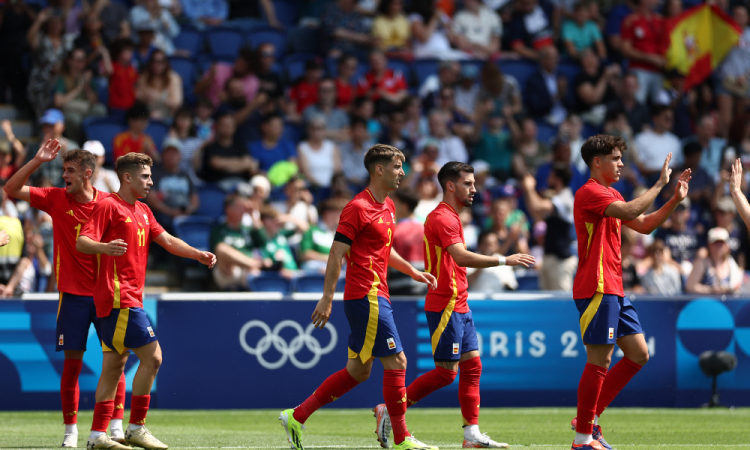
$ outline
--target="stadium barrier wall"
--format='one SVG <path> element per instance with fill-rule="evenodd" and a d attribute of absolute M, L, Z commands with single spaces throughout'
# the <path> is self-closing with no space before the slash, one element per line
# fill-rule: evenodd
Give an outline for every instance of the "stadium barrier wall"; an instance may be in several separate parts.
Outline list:
<path fill-rule="evenodd" d="M 325 330 L 313 329 L 310 319 L 318 294 L 222 293 L 218 294 L 167 294 L 146 298 L 144 304 L 164 350 L 164 362 L 155 385 L 152 403 L 162 409 L 291 408 L 309 396 L 324 378 L 346 365 L 348 326 L 341 301 L 334 301 L 331 319 Z M 573 406 L 585 357 L 575 305 L 560 294 L 538 293 L 469 297 L 480 342 L 483 365 L 481 406 Z M 737 368 L 718 377 L 723 404 L 750 407 L 750 298 L 717 299 L 708 297 L 667 299 L 639 296 L 634 302 L 640 316 L 652 358 L 615 401 L 614 406 L 669 407 L 696 407 L 709 400 L 711 380 L 700 372 L 697 355 L 706 350 L 726 350 L 738 356 Z M 54 352 L 57 295 L 32 295 L 21 299 L 0 301 L 0 410 L 53 410 L 59 407 L 59 385 L 64 355 Z M 423 299 L 393 298 L 394 316 L 408 360 L 407 382 L 432 368 L 430 337 L 422 311 Z M 91 409 L 102 360 L 96 335 L 92 326 L 80 381 L 81 409 Z M 382 401 L 382 366 L 376 362 L 370 379 L 331 405 L 340 408 L 371 407 Z M 418 406 L 457 407 L 457 382 L 421 402 Z M 129 389 L 137 367 L 137 358 L 131 357 L 126 368 Z M 612 364 L 622 357 L 617 350 Z"/>

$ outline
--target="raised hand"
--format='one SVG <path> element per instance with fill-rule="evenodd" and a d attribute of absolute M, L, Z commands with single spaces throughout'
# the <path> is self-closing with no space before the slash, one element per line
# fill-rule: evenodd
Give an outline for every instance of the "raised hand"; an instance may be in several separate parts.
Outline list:
<path fill-rule="evenodd" d="M 213 253 L 207 252 L 201 252 L 198 261 L 202 264 L 206 265 L 209 269 L 213 268 L 216 263 L 217 258 L 216 257 Z"/>
<path fill-rule="evenodd" d="M 522 265 L 526 267 L 529 267 L 535 263 L 535 258 L 531 255 L 519 253 L 520 254 L 514 254 L 506 257 L 506 261 L 505 265 L 509 266 L 513 266 Z"/>
<path fill-rule="evenodd" d="M 688 184 L 691 179 L 691 169 L 686 169 L 680 176 L 677 183 L 675 191 L 675 196 L 680 202 L 687 196 L 688 192 L 689 185 Z"/>
<path fill-rule="evenodd" d="M 666 158 L 660 174 L 659 183 L 661 183 L 662 187 L 667 185 L 669 182 L 672 169 L 668 168 L 672 157 L 672 153 L 669 153 Z"/>
<path fill-rule="evenodd" d="M 741 187 L 743 176 L 743 169 L 742 164 L 739 158 L 733 163 L 729 181 L 730 193 L 735 193 L 741 191 Z"/>
<path fill-rule="evenodd" d="M 121 256 L 126 252 L 127 248 L 127 244 L 124 240 L 116 239 L 106 244 L 106 249 L 104 253 L 110 256 Z"/>
<path fill-rule="evenodd" d="M 61 143 L 56 139 L 48 139 L 39 149 L 35 158 L 43 162 L 48 162 L 54 160 L 57 156 L 61 148 Z"/>
<path fill-rule="evenodd" d="M 437 281 L 433 275 L 427 272 L 417 272 L 411 277 L 416 281 L 427 284 L 429 288 L 433 290 L 437 288 Z"/>

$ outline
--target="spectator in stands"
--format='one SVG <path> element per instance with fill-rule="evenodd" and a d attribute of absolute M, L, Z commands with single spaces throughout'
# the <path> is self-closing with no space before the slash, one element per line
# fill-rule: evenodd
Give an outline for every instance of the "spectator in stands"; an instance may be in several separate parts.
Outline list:
<path fill-rule="evenodd" d="M 0 140 L 0 180 L 6 181 L 17 171 L 17 167 L 14 163 L 14 155 L 9 142 L 5 140 Z"/>
<path fill-rule="evenodd" d="M 415 186 L 420 179 L 426 177 L 434 177 L 439 171 L 442 165 L 438 164 L 439 152 L 439 142 L 434 139 L 428 138 L 423 140 L 418 148 L 419 154 L 414 157 L 410 160 L 410 171 L 400 184 L 407 186 Z"/>
<path fill-rule="evenodd" d="M 179 150 L 181 155 L 180 162 L 180 170 L 188 174 L 195 184 L 198 180 L 195 171 L 195 156 L 199 151 L 205 140 L 197 136 L 197 129 L 191 109 L 187 106 L 183 106 L 176 113 L 171 127 L 169 131 L 169 137 L 173 138 L 180 142 Z"/>
<path fill-rule="evenodd" d="M 693 262 L 696 258 L 699 249 L 705 245 L 704 238 L 701 233 L 706 229 L 699 230 L 689 222 L 690 216 L 691 203 L 687 197 L 678 206 L 672 215 L 668 226 L 663 226 L 656 231 L 655 237 L 664 241 L 665 244 L 671 253 L 671 258 L 681 269 L 681 273 L 686 275 L 690 273 Z"/>
<path fill-rule="evenodd" d="M 489 164 L 491 173 L 495 177 L 504 181 L 511 175 L 514 151 L 515 151 L 513 135 L 517 136 L 520 132 L 518 125 L 512 115 L 510 106 L 506 106 L 501 110 L 497 110 L 495 104 L 490 98 L 477 104 L 472 139 L 474 146 L 473 157 L 485 161 Z M 510 130 L 506 130 L 506 124 Z"/>
<path fill-rule="evenodd" d="M 102 22 L 102 32 L 104 39 L 107 43 L 112 43 L 115 39 L 120 38 L 130 37 L 131 33 L 128 11 L 126 6 L 116 1 L 108 0 L 95 0 L 92 4 L 90 14 L 100 18 Z"/>
<path fill-rule="evenodd" d="M 109 79 L 108 94 L 110 113 L 115 111 L 123 113 L 132 107 L 136 101 L 136 85 L 138 78 L 138 74 L 133 64 L 134 44 L 130 39 L 124 38 L 113 42 L 110 52 L 112 57 L 112 72 Z"/>
<path fill-rule="evenodd" d="M 467 117 L 473 117 L 475 105 L 479 97 L 480 87 L 476 81 L 478 74 L 477 68 L 473 65 L 465 65 L 461 70 L 459 81 L 455 86 L 455 102 L 457 110 Z"/>
<path fill-rule="evenodd" d="M 704 258 L 698 258 L 694 263 L 693 268 L 686 283 L 686 291 L 690 293 L 713 294 L 728 294 L 735 293 L 740 290 L 744 274 L 732 257 L 728 246 L 729 234 L 724 228 L 716 227 L 708 231 L 708 256 Z"/>
<path fill-rule="evenodd" d="M 210 238 L 210 245 L 213 253 L 217 255 L 217 264 L 216 269 L 211 271 L 217 287 L 221 290 L 248 289 L 248 274 L 258 274 L 264 263 L 254 250 L 260 245 L 261 239 L 257 231 L 243 224 L 243 216 L 246 212 L 246 199 L 238 194 L 229 194 L 224 201 L 224 221 L 213 227 Z"/>
<path fill-rule="evenodd" d="M 280 213 L 288 215 L 292 219 L 286 226 L 291 228 L 297 227 L 300 232 L 306 232 L 311 224 L 317 223 L 319 215 L 315 205 L 315 200 L 310 190 L 310 187 L 307 181 L 303 176 L 298 174 L 291 177 L 284 186 L 285 201 L 279 202 L 273 202 L 272 205 Z M 256 195 L 267 187 L 261 186 L 263 178 L 262 175 L 257 175 L 251 182 L 255 182 L 253 186 L 254 191 L 253 194 Z M 265 203 L 265 199 L 256 198 L 259 206 Z"/>
<path fill-rule="evenodd" d="M 179 74 L 172 70 L 166 55 L 162 50 L 155 50 L 151 55 L 146 67 L 141 72 L 136 87 L 136 98 L 149 108 L 151 118 L 164 121 L 170 120 L 183 101 L 183 95 L 182 80 Z"/>
<path fill-rule="evenodd" d="M 683 139 L 693 134 L 693 119 L 698 110 L 698 96 L 696 90 L 700 88 L 685 90 L 685 76 L 675 69 L 672 69 L 665 73 L 668 84 L 668 88 L 662 88 L 659 93 L 656 103 L 666 105 L 670 107 L 674 114 L 674 120 L 671 130 L 678 138 Z M 708 110 L 702 114 L 709 114 Z M 709 105 L 713 102 L 709 100 Z M 710 110 L 713 111 L 712 105 Z"/>
<path fill-rule="evenodd" d="M 420 199 L 414 213 L 417 220 L 423 223 L 426 221 L 428 214 L 432 212 L 441 202 L 441 189 L 437 180 L 436 172 L 426 167 L 417 179 L 416 186 L 416 190 Z"/>
<path fill-rule="evenodd" d="M 146 197 L 146 202 L 153 211 L 157 221 L 170 233 L 174 232 L 173 223 L 175 217 L 185 215 L 191 215 L 199 208 L 200 200 L 190 177 L 188 173 L 180 170 L 180 163 L 181 157 L 180 150 L 181 142 L 174 138 L 166 138 L 162 146 L 162 160 L 160 164 L 155 165 L 152 171 L 152 178 L 153 184 L 150 195 Z"/>
<path fill-rule="evenodd" d="M 349 116 L 344 110 L 336 107 L 336 85 L 334 80 L 329 78 L 323 78 L 318 85 L 318 102 L 306 108 L 303 114 L 303 120 L 309 126 L 310 122 L 314 117 L 323 118 L 325 127 L 324 134 L 326 138 L 339 142 L 345 141 L 348 137 Z"/>
<path fill-rule="evenodd" d="M 28 232 L 25 244 L 24 255 L 20 260 L 9 283 L 5 287 L 2 297 L 20 296 L 27 293 L 42 292 L 46 285 L 48 279 L 52 272 L 52 266 L 44 248 L 44 238 L 38 233 Z"/>
<path fill-rule="evenodd" d="M 575 165 L 570 162 L 571 156 L 571 147 L 569 142 L 558 139 L 552 144 L 552 161 L 539 165 L 536 170 L 536 184 L 538 192 L 543 192 L 549 188 L 548 181 L 551 173 L 554 167 L 561 164 L 566 165 L 571 169 L 571 180 L 569 186 L 574 193 L 586 182 L 586 174 L 582 174 Z M 534 173 L 534 171 L 529 172 Z"/>
<path fill-rule="evenodd" d="M 115 171 L 103 167 L 105 159 L 105 151 L 104 147 L 100 141 L 88 141 L 83 144 L 83 149 L 93 154 L 96 158 L 96 166 L 91 177 L 91 183 L 94 188 L 100 191 L 110 193 L 118 192 L 120 185 L 119 180 Z"/>
<path fill-rule="evenodd" d="M 281 115 L 277 114 L 270 114 L 263 117 L 261 121 L 261 139 L 250 143 L 248 147 L 250 154 L 258 163 L 258 169 L 262 172 L 267 172 L 276 162 L 285 161 L 296 162 L 297 154 L 293 143 L 283 138 L 284 126 L 284 121 Z"/>
<path fill-rule="evenodd" d="M 281 75 L 277 73 L 275 69 L 276 59 L 276 48 L 274 44 L 267 42 L 259 45 L 256 51 L 256 60 L 254 65 L 257 77 L 260 83 L 259 92 L 265 92 L 270 98 L 277 99 L 282 99 L 284 94 L 284 84 L 282 80 Z M 277 103 L 276 107 L 282 106 Z"/>
<path fill-rule="evenodd" d="M 28 98 L 37 117 L 41 117 L 46 109 L 50 106 L 50 93 L 54 90 L 55 74 L 59 72 L 64 58 L 66 49 L 63 37 L 63 23 L 59 12 L 52 9 L 44 9 L 37 16 L 27 34 L 27 38 L 32 54 L 32 67 L 28 83 Z"/>
<path fill-rule="evenodd" d="M 633 253 L 637 239 L 636 232 L 628 227 L 624 227 L 622 231 L 621 253 L 622 255 L 622 275 L 623 289 L 627 292 L 640 293 L 644 291 L 641 285 L 641 280 L 637 268 L 636 258 Z"/>
<path fill-rule="evenodd" d="M 326 119 L 322 116 L 314 116 L 308 121 L 307 131 L 308 139 L 299 143 L 297 153 L 299 157 L 299 165 L 301 174 L 316 187 L 326 188 L 330 187 L 333 175 L 341 170 L 341 155 L 337 146 L 334 142 L 326 138 Z"/>
<path fill-rule="evenodd" d="M 291 121 L 300 121 L 300 116 L 304 110 L 318 101 L 318 96 L 319 84 L 323 74 L 323 70 L 320 64 L 316 60 L 312 59 L 305 63 L 304 75 L 292 86 L 289 92 L 289 101 L 287 105 L 287 119 Z"/>
<path fill-rule="evenodd" d="M 225 90 L 221 92 L 220 97 L 222 102 L 217 110 L 223 112 L 227 111 L 233 114 L 238 125 L 237 132 L 235 138 L 241 142 L 247 142 L 257 138 L 256 130 L 257 124 L 260 120 L 259 112 L 268 106 L 268 94 L 259 91 L 252 102 L 248 102 L 245 95 L 243 83 L 240 78 L 233 77 L 226 81 Z"/>
<path fill-rule="evenodd" d="M 619 91 L 618 98 L 607 105 L 608 110 L 621 109 L 625 112 L 628 123 L 634 133 L 641 133 L 650 123 L 650 113 L 647 106 L 636 99 L 636 94 L 639 88 L 638 79 L 636 75 L 631 72 L 625 74 L 622 80 L 622 87 Z"/>
<path fill-rule="evenodd" d="M 229 13 L 228 5 L 226 0 L 181 0 L 184 16 L 190 20 L 194 26 L 200 29 L 210 26 L 213 27 L 222 25 L 227 20 Z"/>
<path fill-rule="evenodd" d="M 102 33 L 103 24 L 100 18 L 96 14 L 90 13 L 86 16 L 81 35 L 76 38 L 73 45 L 75 48 L 84 50 L 85 56 L 85 68 L 92 73 L 94 77 L 101 76 L 108 76 L 111 72 L 111 61 L 109 52 L 107 47 L 110 42 Z"/>
<path fill-rule="evenodd" d="M 448 125 L 452 133 L 459 137 L 464 141 L 468 141 L 471 137 L 475 128 L 472 122 L 472 118 L 465 115 L 457 109 L 455 101 L 455 91 L 453 87 L 441 87 L 437 104 L 436 109 L 443 112 L 448 119 Z"/>
<path fill-rule="evenodd" d="M 372 32 L 373 37 L 376 41 L 378 48 L 390 55 L 397 56 L 409 56 L 411 53 L 410 45 L 411 31 L 409 21 L 404 13 L 403 0 L 380 0 L 378 7 L 378 13 L 373 21 Z"/>
<path fill-rule="evenodd" d="M 287 278 L 293 277 L 298 268 L 297 264 L 287 239 L 295 230 L 284 229 L 283 225 L 291 219 L 288 215 L 282 216 L 276 209 L 269 205 L 265 205 L 260 208 L 260 217 L 263 227 L 260 231 L 261 240 L 259 248 L 261 256 L 266 267 L 271 266 L 265 270 L 280 271 L 281 275 Z"/>
<path fill-rule="evenodd" d="M 43 163 L 30 177 L 33 183 L 38 184 L 40 180 L 45 179 L 49 180 L 52 185 L 58 187 L 64 187 L 64 181 L 61 176 L 63 163 L 62 156 L 67 151 L 81 148 L 78 143 L 62 136 L 65 130 L 64 117 L 63 113 L 56 109 L 48 109 L 39 120 L 41 128 L 42 136 L 39 142 L 30 143 L 27 147 L 26 153 L 27 163 L 35 156 L 38 149 L 43 143 L 50 139 L 56 139 L 60 142 L 61 146 L 58 157 L 51 161 Z"/>
<path fill-rule="evenodd" d="M 551 191 L 544 197 L 540 196 L 536 189 L 536 181 L 532 175 L 526 174 L 522 181 L 522 189 L 529 213 L 535 221 L 544 221 L 546 225 L 546 234 L 544 240 L 544 262 L 540 274 L 540 286 L 542 290 L 559 290 L 570 292 L 573 286 L 573 280 L 578 264 L 578 258 L 574 249 L 575 234 L 574 230 L 573 213 L 574 194 L 569 186 L 572 177 L 572 173 L 569 166 L 563 163 L 559 163 L 553 169 L 549 176 L 548 185 Z"/>
<path fill-rule="evenodd" d="M 136 27 L 137 38 L 137 42 L 134 53 L 134 62 L 137 68 L 141 69 L 141 70 L 147 67 L 151 54 L 159 48 L 154 44 L 156 37 L 156 30 L 151 22 L 143 22 Z"/>
<path fill-rule="evenodd" d="M 667 105 L 656 105 L 652 111 L 653 129 L 647 129 L 636 135 L 635 140 L 640 172 L 649 180 L 658 175 L 668 154 L 672 153 L 671 164 L 677 167 L 682 166 L 684 160 L 680 143 L 676 136 L 669 131 L 672 127 L 674 114 L 672 110 Z"/>
<path fill-rule="evenodd" d="M 501 111 L 507 106 L 510 106 L 513 114 L 517 114 L 521 112 L 523 106 L 521 96 L 521 91 L 517 80 L 512 75 L 503 74 L 497 65 L 491 62 L 484 65 L 481 72 L 481 90 L 478 95 L 480 99 L 486 98 L 490 98 L 494 101 L 496 110 Z"/>
<path fill-rule="evenodd" d="M 424 245 L 423 240 L 424 230 L 424 226 L 422 221 L 417 220 L 414 213 L 420 201 L 419 194 L 413 189 L 407 187 L 403 187 L 395 191 L 393 200 L 396 212 L 396 225 L 393 238 L 393 248 L 406 260 L 417 267 L 424 267 Z"/>
<path fill-rule="evenodd" d="M 423 102 L 423 109 L 428 110 L 432 109 L 436 104 L 440 89 L 447 86 L 454 86 L 458 81 L 461 67 L 457 62 L 451 61 L 443 61 L 439 64 L 437 74 L 431 74 L 423 81 L 418 91 L 419 97 Z"/>
<path fill-rule="evenodd" d="M 712 198 L 716 189 L 716 184 L 713 176 L 709 175 L 700 165 L 703 150 L 701 146 L 698 142 L 691 142 L 683 145 L 684 167 L 680 170 L 691 169 L 691 175 L 690 190 L 688 196 L 692 202 L 701 210 L 709 211 Z M 718 189 L 723 194 L 723 189 Z M 719 177 L 720 181 L 723 178 Z"/>
<path fill-rule="evenodd" d="M 136 29 L 147 23 L 155 30 L 155 37 L 154 44 L 168 55 L 172 55 L 174 51 L 173 39 L 179 34 L 180 30 L 179 26 L 172 16 L 168 9 L 160 7 L 159 0 L 143 0 L 142 4 L 133 7 L 130 11 L 130 20 L 132 25 Z"/>
<path fill-rule="evenodd" d="M 589 49 L 585 49 L 578 53 L 582 69 L 574 81 L 574 88 L 578 113 L 584 121 L 599 128 L 604 121 L 607 109 L 606 105 L 618 99 L 616 93 L 621 81 L 621 74 L 620 67 L 614 64 L 605 68 L 600 65 L 599 58 Z"/>
<path fill-rule="evenodd" d="M 622 53 L 622 41 L 621 32 L 622 24 L 626 18 L 636 9 L 635 0 L 625 0 L 624 2 L 615 4 L 609 12 L 607 16 L 606 25 L 604 29 L 610 51 L 610 57 L 614 60 L 620 62 L 623 58 Z"/>
<path fill-rule="evenodd" d="M 10 120 L 5 119 L 0 122 L 0 128 L 5 134 L 7 141 L 0 141 L 5 143 L 0 148 L 2 155 L 0 158 L 0 180 L 8 180 L 26 161 L 26 151 L 21 141 L 16 138 L 13 132 Z"/>
<path fill-rule="evenodd" d="M 258 170 L 258 162 L 253 159 L 248 152 L 246 147 L 234 139 L 236 128 L 236 122 L 233 115 L 229 113 L 222 113 L 216 119 L 215 126 L 216 134 L 213 140 L 207 143 L 202 150 L 199 157 L 202 162 L 199 174 L 200 178 L 207 182 L 218 183 L 225 190 L 229 192 L 233 190 L 239 182 L 246 181 Z"/>
<path fill-rule="evenodd" d="M 514 5 L 515 10 L 507 33 L 511 48 L 515 52 L 522 57 L 535 60 L 540 58 L 539 51 L 543 48 L 553 46 L 553 23 L 554 17 L 553 6 L 545 0 L 519 0 Z"/>
<path fill-rule="evenodd" d="M 380 143 L 398 148 L 405 156 L 409 161 L 416 152 L 416 148 L 415 144 L 410 138 L 405 136 L 406 117 L 404 112 L 399 110 L 394 110 L 388 115 L 387 126 L 383 131 L 378 141 Z"/>
<path fill-rule="evenodd" d="M 637 76 L 639 83 L 639 89 L 635 96 L 640 103 L 646 103 L 647 99 L 655 102 L 664 80 L 662 75 L 662 71 L 666 63 L 664 56 L 665 49 L 664 40 L 666 36 L 664 26 L 664 21 L 661 15 L 655 12 L 656 0 L 638 0 L 635 11 L 623 21 L 621 33 L 622 43 L 621 51 L 624 57 L 629 59 L 630 70 Z"/>
<path fill-rule="evenodd" d="M 717 82 L 715 86 L 716 92 L 716 102 L 719 120 L 718 127 L 718 134 L 724 137 L 728 135 L 736 105 L 745 103 L 750 94 L 750 18 L 747 5 L 741 4 L 735 4 L 732 9 L 732 17 L 742 30 L 742 34 L 738 43 L 727 55 L 716 72 Z"/>
<path fill-rule="evenodd" d="M 464 9 L 458 12 L 453 19 L 451 26 L 456 36 L 456 47 L 478 59 L 486 59 L 495 56 L 500 51 L 500 38 L 502 34 L 502 24 L 497 13 L 483 4 L 481 0 L 465 0 Z"/>
<path fill-rule="evenodd" d="M 439 151 L 438 164 L 441 166 L 450 161 L 468 162 L 468 153 L 462 140 L 451 133 L 448 124 L 448 118 L 444 112 L 438 110 L 434 110 L 429 113 L 428 119 L 429 129 L 429 135 L 421 139 L 417 146 L 421 148 L 426 139 L 433 139 L 437 141 L 439 146 Z"/>
<path fill-rule="evenodd" d="M 670 262 L 669 249 L 666 248 L 662 240 L 657 239 L 649 246 L 647 254 L 653 264 L 646 274 L 641 279 L 641 284 L 648 294 L 667 296 L 674 296 L 682 293 L 682 279 L 679 271 Z"/>
<path fill-rule="evenodd" d="M 346 203 L 341 200 L 329 199 L 322 202 L 320 208 L 320 221 L 311 225 L 309 229 L 305 232 L 300 243 L 300 251 L 301 269 L 307 271 L 325 272 L 330 251 L 339 222 L 341 213 Z"/>
<path fill-rule="evenodd" d="M 406 123 L 404 129 L 404 135 L 415 143 L 428 134 L 429 130 L 427 118 L 422 113 L 422 104 L 419 97 L 409 97 L 404 103 L 404 110 L 406 117 Z"/>
<path fill-rule="evenodd" d="M 747 228 L 737 220 L 737 208 L 730 196 L 724 196 L 719 199 L 713 212 L 713 216 L 716 227 L 724 228 L 729 234 L 729 238 L 727 242 L 729 246 L 731 256 L 734 258 L 740 268 L 744 270 L 747 266 L 746 259 L 748 248 L 748 237 Z"/>
<path fill-rule="evenodd" d="M 500 196 L 493 201 L 490 222 L 489 230 L 497 235 L 499 242 L 499 249 L 498 253 L 502 255 L 508 255 L 516 253 L 528 253 L 529 249 L 528 242 L 529 227 L 526 217 L 523 212 L 517 209 L 517 202 L 515 196 L 515 189 L 510 185 L 506 185 L 496 193 Z"/>
<path fill-rule="evenodd" d="M 329 57 L 337 58 L 343 54 L 348 53 L 360 55 L 364 54 L 372 44 L 370 29 L 363 16 L 356 10 L 356 0 L 337 0 L 328 4 L 321 18 L 322 29 L 328 38 L 329 43 L 327 53 Z"/>
<path fill-rule="evenodd" d="M 541 165 L 550 162 L 552 151 L 549 144 L 539 140 L 539 131 L 537 123 L 531 117 L 521 117 L 517 126 L 513 123 L 509 121 L 509 125 L 512 125 L 511 131 L 520 128 L 519 132 L 512 134 L 515 153 L 513 160 L 513 169 L 516 174 L 535 173 Z M 546 187 L 546 177 L 543 182 Z M 512 118 L 515 123 L 515 117 Z M 539 184 L 539 178 L 537 180 Z"/>
<path fill-rule="evenodd" d="M 364 187 L 369 179 L 369 174 L 364 165 L 364 156 L 367 151 L 372 145 L 371 138 L 367 128 L 367 124 L 365 120 L 359 117 L 355 117 L 351 119 L 350 128 L 350 141 L 342 143 L 340 147 L 343 172 L 349 182 L 358 186 Z"/>
<path fill-rule="evenodd" d="M 255 58 L 253 49 L 245 47 L 240 50 L 238 55 L 233 64 L 222 62 L 216 62 L 211 67 L 195 85 L 194 90 L 197 95 L 206 97 L 213 103 L 214 107 L 218 106 L 220 102 L 220 93 L 225 89 L 226 83 L 230 78 L 239 78 L 243 81 L 244 90 L 248 104 L 253 101 L 259 90 L 260 86 L 260 82 L 252 70 Z"/>
<path fill-rule="evenodd" d="M 366 97 L 374 102 L 376 113 L 379 114 L 388 113 L 397 107 L 408 95 L 407 89 L 408 85 L 403 73 L 401 71 L 388 68 L 385 54 L 380 50 L 374 50 L 370 53 L 369 60 L 371 70 L 359 79 L 357 94 L 361 97 Z"/>
<path fill-rule="evenodd" d="M 456 42 L 456 37 L 450 26 L 451 22 L 450 16 L 436 7 L 434 0 L 414 0 L 412 4 L 412 13 L 408 16 L 411 24 L 411 34 L 413 38 L 413 46 L 412 53 L 416 59 L 427 59 L 434 58 L 446 60 L 466 59 L 469 55 L 461 51 L 453 49 L 451 45 Z"/>
<path fill-rule="evenodd" d="M 193 122 L 195 126 L 197 137 L 205 141 L 213 138 L 214 132 L 214 122 L 213 113 L 214 105 L 208 98 L 198 98 L 194 109 L 195 115 Z"/>
<path fill-rule="evenodd" d="M 350 110 L 356 94 L 356 84 L 352 82 L 357 72 L 358 62 L 357 58 L 352 55 L 344 55 L 337 61 L 337 75 L 335 79 L 336 91 L 336 106 L 347 111 Z"/>
<path fill-rule="evenodd" d="M 587 50 L 594 51 L 596 56 L 602 59 L 607 59 L 606 48 L 600 30 L 595 21 L 591 20 L 590 9 L 590 5 L 582 0 L 574 4 L 573 11 L 572 20 L 565 20 L 562 27 L 561 38 L 564 44 L 567 55 L 575 59 L 580 59 L 583 51 Z"/>
<path fill-rule="evenodd" d="M 702 150 L 701 154 L 700 167 L 716 180 L 719 176 L 719 172 L 723 165 L 724 151 L 727 143 L 726 139 L 721 138 L 716 136 L 716 119 L 711 115 L 706 114 L 698 117 L 695 123 L 695 134 L 683 140 L 682 144 L 684 146 L 692 142 L 698 143 Z"/>
<path fill-rule="evenodd" d="M 148 154 L 155 162 L 160 161 L 161 157 L 152 138 L 146 132 L 149 122 L 149 112 L 147 107 L 141 103 L 137 103 L 127 111 L 126 118 L 128 129 L 116 135 L 113 142 L 113 158 L 115 163 L 119 157 L 131 152 Z"/>
<path fill-rule="evenodd" d="M 518 289 L 518 283 L 511 266 L 496 266 L 482 269 L 467 268 L 468 291 L 488 294 L 492 294 L 508 290 L 514 290 Z M 478 238 L 478 253 L 489 256 L 502 255 L 497 234 L 489 231 L 483 231 Z"/>
<path fill-rule="evenodd" d="M 367 122 L 368 131 L 371 137 L 379 136 L 382 130 L 382 124 L 375 116 L 375 104 L 369 97 L 357 97 L 352 106 L 352 112 L 351 116 L 363 118 Z"/>
<path fill-rule="evenodd" d="M 538 52 L 539 70 L 530 76 L 527 81 L 525 105 L 529 114 L 533 117 L 545 121 L 551 125 L 558 126 L 565 118 L 570 105 L 568 103 L 568 81 L 566 77 L 558 73 L 559 54 L 554 46 L 546 46 Z"/>
<path fill-rule="evenodd" d="M 25 70 L 17 70 L 22 67 L 24 54 L 28 53 L 27 32 L 35 21 L 37 13 L 29 4 L 24 1 L 6 2 L 2 8 L 2 16 L 0 20 L 0 58 L 3 62 L 0 72 L 0 101 L 7 104 L 11 101 L 18 110 L 29 113 L 29 103 L 26 95 L 24 95 L 27 91 L 28 75 Z M 9 90 L 11 94 L 11 100 L 6 96 Z"/>
<path fill-rule="evenodd" d="M 11 294 L 16 286 L 7 287 L 23 255 L 25 238 L 22 224 L 17 217 L 6 214 L 0 215 L 0 230 L 3 230 L 9 238 L 9 244 L 0 247 L 0 288 L 3 294 L 9 290 Z M 2 194 L 3 202 L 7 200 L 7 195 L 3 190 Z M 4 181 L 2 185 L 4 188 Z"/>

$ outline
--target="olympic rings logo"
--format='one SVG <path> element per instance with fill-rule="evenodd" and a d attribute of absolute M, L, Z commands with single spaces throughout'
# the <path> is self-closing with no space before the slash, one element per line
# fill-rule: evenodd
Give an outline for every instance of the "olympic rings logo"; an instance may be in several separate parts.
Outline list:
<path fill-rule="evenodd" d="M 255 356 L 260 364 L 265 368 L 271 370 L 279 369 L 289 360 L 296 367 L 300 369 L 309 369 L 317 365 L 322 355 L 329 354 L 335 347 L 339 338 L 335 329 L 329 322 L 325 328 L 330 334 L 330 341 L 326 347 L 322 347 L 319 341 L 311 335 L 315 327 L 311 322 L 305 330 L 296 321 L 286 320 L 279 322 L 272 330 L 264 321 L 253 320 L 246 323 L 241 329 L 239 335 L 240 346 L 248 353 Z M 246 335 L 249 330 L 256 327 L 261 329 L 266 333 L 258 342 L 256 347 L 251 347 L 246 340 Z M 287 327 L 292 328 L 297 332 L 297 336 L 288 343 L 279 335 L 280 331 Z M 309 361 L 305 362 L 297 360 L 296 355 L 304 346 L 315 356 Z M 273 346 L 282 355 L 280 359 L 274 362 L 267 361 L 263 356 Z"/>

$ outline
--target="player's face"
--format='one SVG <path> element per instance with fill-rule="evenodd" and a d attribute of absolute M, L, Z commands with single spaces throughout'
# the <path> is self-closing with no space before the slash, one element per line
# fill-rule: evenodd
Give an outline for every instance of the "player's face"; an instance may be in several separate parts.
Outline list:
<path fill-rule="evenodd" d="M 65 182 L 65 189 L 67 194 L 75 194 L 81 191 L 85 182 L 87 176 L 91 177 L 90 171 L 84 170 L 80 164 L 72 162 L 65 162 L 63 165 L 63 173 L 62 177 Z"/>
<path fill-rule="evenodd" d="M 403 168 L 403 163 L 398 156 L 394 156 L 386 167 L 384 165 L 384 183 L 387 190 L 395 190 L 399 188 L 400 182 L 405 175 Z"/>
<path fill-rule="evenodd" d="M 622 167 L 624 167 L 622 160 L 622 155 L 619 149 L 615 149 L 612 153 L 603 157 L 596 157 L 600 160 L 599 167 L 602 175 L 608 182 L 613 183 L 619 181 Z"/>
<path fill-rule="evenodd" d="M 128 174 L 130 182 L 129 186 L 132 193 L 136 198 L 145 198 L 148 194 L 153 183 L 151 179 L 151 167 L 143 167 Z"/>
<path fill-rule="evenodd" d="M 474 196 L 476 192 L 474 174 L 466 172 L 461 172 L 461 177 L 454 183 L 452 183 L 456 200 L 464 207 L 468 207 L 472 205 Z"/>

